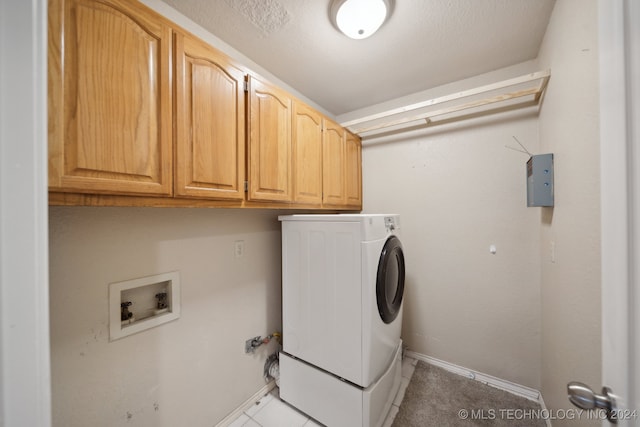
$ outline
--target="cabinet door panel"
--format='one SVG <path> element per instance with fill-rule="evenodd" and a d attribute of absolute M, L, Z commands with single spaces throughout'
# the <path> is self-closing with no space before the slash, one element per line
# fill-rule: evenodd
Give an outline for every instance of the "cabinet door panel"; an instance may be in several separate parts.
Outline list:
<path fill-rule="evenodd" d="M 361 179 L 362 175 L 361 166 L 361 140 L 356 136 L 347 131 L 346 136 L 345 181 L 345 191 L 346 203 L 348 206 L 360 209 L 362 205 L 362 198 Z"/>
<path fill-rule="evenodd" d="M 322 204 L 322 117 L 319 113 L 307 106 L 298 102 L 294 102 L 293 125 L 293 139 L 292 143 L 294 175 L 293 173 L 294 201 L 303 203 Z"/>
<path fill-rule="evenodd" d="M 277 88 L 250 76 L 250 114 L 249 163 L 249 200 L 289 201 L 292 199 L 291 182 L 291 99 L 286 93 Z"/>
<path fill-rule="evenodd" d="M 338 125 L 326 119 L 323 137 L 323 204 L 328 205 L 344 205 L 345 201 L 345 141 L 344 130 Z"/>
<path fill-rule="evenodd" d="M 210 198 L 244 199 L 244 73 L 228 63 L 226 57 L 197 39 L 176 33 L 176 79 L 177 83 L 176 130 L 176 160 L 175 195 Z"/>
<path fill-rule="evenodd" d="M 84 0 L 50 0 L 49 54 L 50 188 L 82 192 L 133 193 L 167 195 L 171 194 L 172 151 L 171 146 L 171 84 L 170 79 L 171 29 L 163 19 L 137 3 L 112 0 L 100 2 Z"/>

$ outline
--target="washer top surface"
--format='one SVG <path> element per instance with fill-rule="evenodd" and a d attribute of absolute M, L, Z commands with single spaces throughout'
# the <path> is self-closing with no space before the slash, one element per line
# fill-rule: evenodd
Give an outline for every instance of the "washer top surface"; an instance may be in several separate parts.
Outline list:
<path fill-rule="evenodd" d="M 297 214 L 293 215 L 282 215 L 277 218 L 281 221 L 335 221 L 356 222 L 363 221 L 367 218 L 377 218 L 392 217 L 399 218 L 399 214 Z"/>
<path fill-rule="evenodd" d="M 313 223 L 317 222 L 332 223 L 338 223 L 357 222 L 361 224 L 361 241 L 365 242 L 383 239 L 391 235 L 398 235 L 400 227 L 400 218 L 399 214 L 303 214 L 299 215 L 282 215 L 277 218 L 284 223 L 288 221 Z"/>

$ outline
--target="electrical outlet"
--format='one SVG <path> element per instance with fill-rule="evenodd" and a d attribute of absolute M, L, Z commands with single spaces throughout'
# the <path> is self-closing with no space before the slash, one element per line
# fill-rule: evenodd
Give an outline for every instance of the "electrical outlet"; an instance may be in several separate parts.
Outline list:
<path fill-rule="evenodd" d="M 234 254 L 236 258 L 240 258 L 244 256 L 244 241 L 240 240 L 234 242 Z"/>

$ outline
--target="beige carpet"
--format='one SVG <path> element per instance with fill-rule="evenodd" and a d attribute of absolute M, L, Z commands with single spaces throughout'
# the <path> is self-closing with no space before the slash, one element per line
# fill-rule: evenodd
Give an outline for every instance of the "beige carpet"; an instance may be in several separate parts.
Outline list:
<path fill-rule="evenodd" d="M 539 404 L 529 400 L 447 371 L 441 368 L 418 361 L 415 370 L 393 423 L 392 427 L 491 426 L 545 427 L 546 423 Z"/>

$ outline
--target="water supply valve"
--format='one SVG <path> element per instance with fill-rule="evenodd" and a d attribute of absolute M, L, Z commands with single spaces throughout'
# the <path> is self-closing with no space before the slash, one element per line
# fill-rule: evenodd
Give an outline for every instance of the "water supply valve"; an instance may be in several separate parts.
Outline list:
<path fill-rule="evenodd" d="M 129 311 L 129 307 L 132 305 L 132 301 L 124 301 L 126 302 L 121 302 L 120 307 L 121 305 L 121 321 L 124 322 L 129 322 L 133 317 L 133 313 Z"/>
<path fill-rule="evenodd" d="M 129 301 L 122 301 L 120 304 L 120 325 L 127 326 L 136 321 L 136 319 L 133 315 L 133 313 L 129 311 L 129 307 L 133 306 L 133 302 Z"/>
<path fill-rule="evenodd" d="M 168 308 L 167 298 L 167 294 L 166 292 L 162 292 L 157 294 L 156 293 L 155 297 L 157 300 L 157 309 L 159 310 L 163 309 Z"/>
<path fill-rule="evenodd" d="M 261 345 L 262 345 L 262 340 L 261 336 L 256 336 L 256 337 L 249 339 L 245 342 L 245 353 L 254 353 L 255 349 Z"/>
<path fill-rule="evenodd" d="M 274 337 L 280 344 L 281 340 L 281 335 L 279 332 L 275 332 L 265 337 L 257 336 L 253 338 L 248 339 L 245 343 L 245 353 L 249 354 L 254 353 L 255 349 L 263 344 L 268 344 Z"/>

